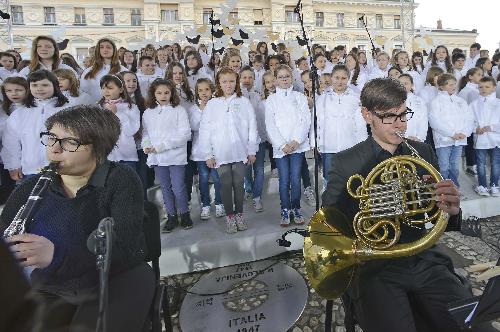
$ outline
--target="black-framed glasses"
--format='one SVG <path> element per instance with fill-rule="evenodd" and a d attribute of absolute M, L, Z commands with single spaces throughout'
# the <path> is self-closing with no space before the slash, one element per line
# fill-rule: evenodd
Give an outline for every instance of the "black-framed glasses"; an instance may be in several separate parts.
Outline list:
<path fill-rule="evenodd" d="M 387 113 L 383 114 L 379 114 L 376 112 L 372 110 L 369 111 L 376 116 L 381 120 L 383 124 L 392 124 L 396 122 L 398 118 L 402 122 L 406 122 L 412 118 L 414 114 L 414 112 L 409 108 L 407 106 L 405 111 L 399 114 Z"/>
<path fill-rule="evenodd" d="M 78 140 L 79 139 L 69 137 L 65 138 L 59 138 L 53 134 L 49 132 L 41 132 L 40 135 L 41 142 L 43 145 L 52 147 L 58 142 L 61 147 L 64 151 L 71 152 L 76 152 L 81 145 L 87 145 Z"/>

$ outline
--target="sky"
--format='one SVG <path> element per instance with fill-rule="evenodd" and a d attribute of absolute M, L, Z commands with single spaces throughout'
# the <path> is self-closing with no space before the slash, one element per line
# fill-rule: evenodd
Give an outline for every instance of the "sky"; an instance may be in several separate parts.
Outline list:
<path fill-rule="evenodd" d="M 476 0 L 472 1 L 468 0 L 414 0 L 419 5 L 415 11 L 416 20 L 415 28 L 422 26 L 432 28 L 436 28 L 438 19 L 442 20 L 444 29 L 459 29 L 468 30 L 477 29 L 479 35 L 476 40 L 481 44 L 482 48 L 490 50 L 490 55 L 499 47 L 500 39 L 500 29 L 497 22 L 500 18 L 500 0 Z"/>

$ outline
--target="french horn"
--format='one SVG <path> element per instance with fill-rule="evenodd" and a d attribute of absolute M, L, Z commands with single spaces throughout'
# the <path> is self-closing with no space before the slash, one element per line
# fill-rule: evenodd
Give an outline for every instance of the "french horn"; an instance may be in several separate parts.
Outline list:
<path fill-rule="evenodd" d="M 401 257 L 414 255 L 430 247 L 436 243 L 446 228 L 448 220 L 448 214 L 437 207 L 437 201 L 434 191 L 434 184 L 442 180 L 440 173 L 429 163 L 419 156 L 418 152 L 407 142 L 402 133 L 397 133 L 408 148 L 412 151 L 412 155 L 401 155 L 392 157 L 376 165 L 365 178 L 358 174 L 349 177 L 347 184 L 347 192 L 353 198 L 359 200 L 359 211 L 351 222 L 338 208 L 322 208 L 313 215 L 308 226 L 309 236 L 305 238 L 303 251 L 307 276 L 311 286 L 321 297 L 329 299 L 340 297 L 348 288 L 355 277 L 360 265 L 368 261 Z M 398 243 L 401 235 L 401 224 L 420 228 L 427 223 L 434 223 L 433 227 L 421 238 L 409 243 Z M 417 173 L 417 167 L 422 167 L 431 177 L 422 180 Z M 354 184 L 359 184 L 354 190 Z"/>

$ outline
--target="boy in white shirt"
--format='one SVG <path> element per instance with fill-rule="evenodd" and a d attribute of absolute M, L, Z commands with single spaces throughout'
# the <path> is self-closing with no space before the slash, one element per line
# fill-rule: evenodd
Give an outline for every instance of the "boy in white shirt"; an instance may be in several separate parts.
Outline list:
<path fill-rule="evenodd" d="M 498 187 L 498 183 L 500 175 L 500 101 L 496 97 L 496 81 L 491 77 L 483 77 L 479 83 L 479 87 L 480 97 L 474 101 L 470 106 L 474 116 L 474 147 L 476 155 L 478 179 L 478 184 L 475 188 L 476 193 L 482 196 L 499 196 L 500 192 Z M 486 180 L 486 160 L 489 153 L 491 160 L 490 187 L 489 192 Z"/>
<path fill-rule="evenodd" d="M 266 71 L 264 68 L 264 60 L 262 55 L 258 54 L 254 56 L 253 69 L 255 75 L 254 88 L 258 93 L 262 94 L 263 90 L 262 83 L 262 78 L 264 74 Z"/>
<path fill-rule="evenodd" d="M 376 60 L 376 66 L 374 66 L 369 76 L 369 80 L 377 78 L 387 78 L 388 76 L 388 72 L 391 67 L 389 63 L 390 63 L 390 57 L 388 53 L 384 52 L 381 52 L 377 55 Z"/>
<path fill-rule="evenodd" d="M 162 78 L 156 71 L 156 65 L 153 58 L 149 56 L 141 56 L 139 60 L 139 70 L 137 71 L 137 75 L 141 92 L 143 96 L 148 96 L 148 90 L 152 82 L 158 78 Z"/>

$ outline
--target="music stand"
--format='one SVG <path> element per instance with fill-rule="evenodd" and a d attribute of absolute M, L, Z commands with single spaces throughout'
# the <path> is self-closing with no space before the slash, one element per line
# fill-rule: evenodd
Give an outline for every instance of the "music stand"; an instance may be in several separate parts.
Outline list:
<path fill-rule="evenodd" d="M 482 295 L 474 297 L 469 299 L 453 302 L 448 305 L 448 309 L 451 314 L 460 327 L 465 327 L 469 328 L 481 323 L 491 321 L 500 317 L 500 276 L 496 276 L 489 279 L 484 291 Z M 500 262 L 500 258 L 495 265 L 499 266 Z"/>

